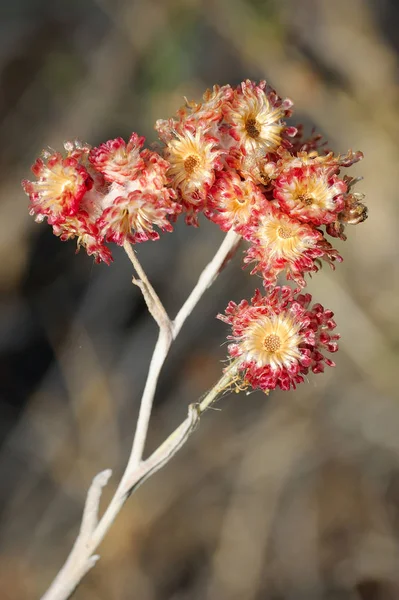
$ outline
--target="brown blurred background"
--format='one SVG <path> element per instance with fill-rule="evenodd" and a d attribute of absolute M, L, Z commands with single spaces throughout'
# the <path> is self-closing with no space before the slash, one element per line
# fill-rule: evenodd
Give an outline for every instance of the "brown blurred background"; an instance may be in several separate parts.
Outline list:
<path fill-rule="evenodd" d="M 118 249 L 112 267 L 97 266 L 82 252 L 76 257 L 74 243 L 60 243 L 47 226 L 33 224 L 20 183 L 43 146 L 61 147 L 63 140 L 78 137 L 92 144 L 136 130 L 154 142 L 153 121 L 174 114 L 183 95 L 197 99 L 210 85 L 265 78 L 296 104 L 295 121 L 322 132 L 336 151 L 363 150 L 366 159 L 354 169 L 365 177 L 358 189 L 366 193 L 371 218 L 349 232 L 349 241 L 338 244 L 346 261 L 333 273 L 324 269 L 307 286 L 317 300 L 334 309 L 342 339 L 336 367 L 290 393 L 234 395 L 220 402 L 221 411 L 208 412 L 195 435 L 170 465 L 145 484 L 127 505 L 100 549 L 101 560 L 76 593 L 76 600 L 255 600 L 378 599 L 399 598 L 399 501 L 398 304 L 399 282 L 398 223 L 399 107 L 398 96 L 399 4 L 394 0 L 15 0 L 0 7 L 0 188 L 1 382 L 0 415 L 0 599 L 38 599 L 63 563 L 76 536 L 87 487 L 96 472 L 110 466 L 115 474 L 104 496 L 109 498 L 128 457 L 140 396 L 157 331 L 136 288 L 131 285 L 131 266 Z M 161 378 L 148 444 L 153 449 L 185 416 L 188 403 L 197 399 L 219 377 L 227 327 L 213 318 L 229 301 L 249 297 L 257 281 L 241 270 L 239 255 L 204 298 L 173 347 Z M 139 256 L 170 314 L 174 315 L 223 236 L 216 226 L 203 220 L 199 231 L 178 222 L 175 233 L 139 247 Z"/>

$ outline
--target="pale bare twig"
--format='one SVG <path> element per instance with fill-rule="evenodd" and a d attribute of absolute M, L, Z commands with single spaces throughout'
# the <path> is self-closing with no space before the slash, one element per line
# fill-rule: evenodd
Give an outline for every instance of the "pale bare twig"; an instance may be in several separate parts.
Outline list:
<path fill-rule="evenodd" d="M 157 294 L 148 279 L 145 272 L 140 263 L 133 248 L 130 243 L 126 241 L 123 247 L 131 262 L 139 278 L 133 277 L 132 282 L 140 288 L 147 305 L 149 311 L 161 330 L 165 328 L 172 329 L 172 323 L 168 316 L 164 307 Z"/>
<path fill-rule="evenodd" d="M 235 251 L 242 238 L 231 230 L 227 235 L 210 263 L 205 267 L 192 291 L 175 318 L 173 323 L 169 318 L 158 296 L 149 281 L 131 245 L 125 242 L 124 248 L 140 279 L 133 278 L 133 282 L 141 288 L 150 313 L 159 326 L 159 335 L 151 361 L 147 379 L 141 402 L 138 420 L 132 450 L 127 469 L 133 468 L 138 465 L 142 457 L 152 408 L 152 404 L 160 372 L 168 353 L 171 344 L 176 338 L 188 316 L 189 316 L 204 293 L 208 289 L 231 256 Z"/>
<path fill-rule="evenodd" d="M 67 600 L 81 580 L 97 561 L 99 556 L 93 554 L 103 539 L 129 496 L 147 479 L 165 465 L 184 444 L 197 425 L 201 414 L 228 388 L 232 379 L 232 374 L 227 370 L 219 381 L 203 399 L 199 404 L 190 404 L 187 418 L 150 457 L 143 461 L 142 459 L 154 397 L 160 372 L 172 342 L 177 336 L 186 320 L 206 290 L 211 285 L 237 248 L 241 237 L 230 230 L 218 251 L 202 273 L 195 287 L 172 322 L 168 316 L 164 307 L 142 268 L 132 247 L 128 243 L 123 246 L 139 278 L 134 277 L 133 282 L 141 289 L 149 311 L 159 327 L 159 334 L 152 358 L 140 406 L 139 415 L 131 453 L 124 474 L 110 503 L 98 522 L 98 512 L 102 489 L 111 475 L 111 470 L 104 471 L 95 477 L 89 490 L 84 511 L 79 535 L 67 560 L 48 590 L 41 600 Z"/>
<path fill-rule="evenodd" d="M 154 396 L 160 372 L 168 352 L 173 339 L 173 324 L 168 316 L 164 307 L 154 289 L 148 279 L 130 243 L 125 242 L 124 248 L 139 278 L 133 278 L 133 283 L 138 286 L 141 290 L 149 311 L 159 328 L 159 332 L 158 339 L 151 360 L 147 378 L 140 406 L 139 414 L 131 453 L 126 470 L 129 471 L 137 467 L 141 460 L 144 448 L 152 406 Z"/>
<path fill-rule="evenodd" d="M 212 284 L 219 274 L 223 269 L 225 265 L 234 254 L 241 241 L 241 237 L 232 231 L 229 231 L 226 236 L 211 262 L 207 265 L 201 274 L 196 285 L 183 305 L 173 322 L 173 337 L 175 339 L 188 316 L 189 316 L 204 293 Z"/>

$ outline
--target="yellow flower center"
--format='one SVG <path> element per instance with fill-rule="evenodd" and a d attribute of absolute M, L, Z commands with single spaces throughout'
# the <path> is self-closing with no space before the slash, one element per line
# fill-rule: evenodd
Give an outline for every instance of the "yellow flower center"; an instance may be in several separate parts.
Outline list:
<path fill-rule="evenodd" d="M 38 181 L 34 185 L 35 190 L 39 192 L 43 201 L 54 210 L 56 210 L 55 205 L 61 206 L 76 194 L 78 189 L 82 182 L 82 176 L 72 167 L 64 167 L 60 165 L 54 165 L 51 169 L 46 168 L 43 179 Z"/>
<path fill-rule="evenodd" d="M 259 174 L 261 181 L 265 187 L 267 187 L 269 186 L 271 182 L 271 178 L 269 175 L 262 172 L 259 173 Z"/>
<path fill-rule="evenodd" d="M 268 257 L 268 260 L 282 259 L 290 261 L 296 260 L 304 252 L 309 248 L 314 247 L 314 241 L 309 235 L 303 225 L 288 218 L 286 215 L 270 216 L 265 215 L 261 221 L 258 229 L 255 235 L 258 239 L 264 251 L 264 257 Z"/>
<path fill-rule="evenodd" d="M 312 205 L 314 200 L 311 196 L 305 194 L 302 194 L 298 195 L 298 200 L 302 202 L 304 204 L 308 206 Z"/>
<path fill-rule="evenodd" d="M 186 172 L 188 175 L 192 174 L 200 162 L 198 156 L 193 155 L 189 155 L 184 161 L 184 168 Z"/>
<path fill-rule="evenodd" d="M 256 139 L 260 136 L 260 132 L 259 126 L 256 119 L 254 118 L 248 118 L 245 123 L 245 129 L 247 133 L 251 138 Z"/>
<path fill-rule="evenodd" d="M 273 369 L 277 369 L 284 366 L 288 366 L 300 358 L 301 353 L 299 346 L 302 341 L 302 337 L 300 333 L 300 326 L 291 315 L 285 314 L 280 315 L 266 316 L 259 316 L 249 325 L 241 342 L 241 348 L 244 360 L 256 362 L 257 367 L 263 367 L 268 365 Z"/>
<path fill-rule="evenodd" d="M 287 227 L 281 226 L 277 228 L 277 235 L 282 239 L 288 239 L 292 237 L 292 230 Z"/>
<path fill-rule="evenodd" d="M 249 199 L 245 196 L 240 196 L 242 197 L 235 196 L 235 198 L 234 199 L 237 204 L 243 206 L 247 204 L 248 200 Z"/>
<path fill-rule="evenodd" d="M 275 334 L 270 334 L 265 337 L 263 344 L 266 351 L 273 353 L 279 350 L 281 346 L 281 340 L 279 336 Z"/>

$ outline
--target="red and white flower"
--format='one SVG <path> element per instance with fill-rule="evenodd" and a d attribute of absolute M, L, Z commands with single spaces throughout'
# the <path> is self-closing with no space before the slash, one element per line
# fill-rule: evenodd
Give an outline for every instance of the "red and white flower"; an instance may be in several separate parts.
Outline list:
<path fill-rule="evenodd" d="M 258 187 L 249 179 L 243 179 L 234 171 L 230 170 L 228 171 L 222 171 L 218 176 L 214 185 L 209 192 L 205 213 L 208 218 L 218 224 L 222 230 L 227 231 L 232 228 L 238 233 L 245 235 L 248 229 L 257 219 L 265 203 L 268 202 Z"/>
<path fill-rule="evenodd" d="M 215 172 L 222 169 L 221 156 L 224 152 L 218 148 L 216 139 L 205 135 L 199 128 L 194 135 L 188 131 L 169 142 L 165 150 L 165 155 L 170 164 L 170 168 L 168 174 L 171 180 L 171 186 L 179 192 L 183 204 L 188 214 L 189 222 L 195 213 L 202 209 L 208 192 L 215 180 Z"/>
<path fill-rule="evenodd" d="M 336 342 L 339 336 L 331 333 L 335 326 L 331 311 L 326 310 L 319 304 L 309 309 L 311 298 L 309 294 L 295 297 L 291 289 L 287 287 L 276 287 L 269 296 L 264 297 L 258 289 L 250 303 L 244 300 L 238 304 L 230 302 L 224 315 L 218 315 L 219 319 L 231 325 L 233 334 L 227 338 L 233 341 L 229 346 L 231 361 L 229 368 L 234 381 L 238 381 L 237 387 L 242 389 L 249 387 L 267 392 L 278 387 L 286 391 L 304 381 L 304 376 L 311 370 L 316 373 L 321 372 L 326 364 L 334 366 L 333 362 L 324 356 L 323 351 L 335 352 L 338 348 Z"/>
<path fill-rule="evenodd" d="M 180 205 L 176 202 L 176 194 L 174 190 L 168 187 L 167 171 L 171 165 L 156 153 L 148 150 L 143 150 L 140 155 L 139 160 L 142 167 L 134 179 L 121 186 L 116 183 L 112 185 L 108 194 L 104 197 L 103 204 L 104 211 L 96 223 L 107 240 L 122 246 L 125 241 L 133 243 L 159 239 L 159 234 L 154 228 L 155 226 L 164 231 L 172 231 L 172 226 L 168 219 L 177 215 L 181 209 Z"/>
<path fill-rule="evenodd" d="M 89 156 L 89 160 L 95 169 L 103 174 L 105 178 L 108 182 L 115 182 L 122 185 L 128 181 L 133 180 L 143 165 L 140 155 L 140 151 L 145 141 L 145 137 L 140 137 L 137 133 L 133 133 L 127 143 L 121 138 L 112 139 L 91 150 Z"/>
<path fill-rule="evenodd" d="M 244 264 L 256 263 L 250 274 L 260 272 L 266 288 L 276 285 L 278 275 L 284 272 L 287 279 L 295 281 L 300 287 L 304 287 L 306 283 L 304 277 L 306 273 L 317 272 L 321 266 L 320 261 L 324 260 L 334 268 L 333 261 L 342 262 L 342 258 L 326 239 L 321 231 L 309 225 L 292 218 L 280 211 L 275 207 L 269 204 L 266 211 L 260 218 L 256 226 L 252 228 L 249 238 L 251 244 L 244 259 Z"/>
<path fill-rule="evenodd" d="M 196 131 L 200 128 L 203 132 L 219 138 L 221 132 L 218 127 L 223 118 L 223 105 L 230 100 L 233 94 L 233 90 L 230 85 L 221 86 L 215 85 L 212 90 L 208 89 L 203 96 L 203 102 L 199 103 L 185 99 L 185 103 L 177 112 L 177 119 L 160 119 L 156 121 L 155 128 L 160 139 L 166 144 L 175 139 L 176 135 L 184 135 L 188 131 L 195 136 Z"/>
<path fill-rule="evenodd" d="M 40 221 L 47 217 L 51 224 L 66 217 L 76 215 L 79 210 L 82 199 L 86 192 L 92 188 L 93 181 L 86 168 L 78 162 L 78 159 L 72 156 L 63 157 L 59 152 L 44 151 L 41 158 L 38 158 L 32 167 L 32 171 L 37 178 L 37 182 L 24 180 L 22 184 L 25 191 L 30 196 L 30 214 Z"/>
<path fill-rule="evenodd" d="M 63 241 L 77 238 L 78 249 L 83 246 L 89 255 L 93 255 L 97 263 L 103 261 L 108 264 L 113 260 L 108 248 L 104 245 L 102 236 L 96 224 L 96 220 L 101 212 L 101 205 L 104 189 L 104 181 L 102 175 L 94 170 L 88 162 L 87 158 L 90 148 L 80 142 L 65 142 L 66 158 L 58 152 L 43 152 L 42 158 L 37 159 L 32 168 L 33 173 L 38 177 L 38 182 L 23 181 L 23 187 L 30 197 L 31 203 L 31 214 L 35 215 L 37 222 L 47 218 L 48 223 L 53 226 L 53 232 Z"/>
<path fill-rule="evenodd" d="M 77 215 L 67 218 L 63 221 L 53 225 L 53 233 L 59 237 L 62 241 L 66 241 L 77 238 L 77 253 L 81 247 L 85 249 L 88 255 L 94 257 L 96 263 L 104 262 L 109 265 L 112 261 L 112 255 L 109 249 L 103 242 L 103 236 L 95 223 L 91 221 L 88 214 L 82 211 Z"/>
<path fill-rule="evenodd" d="M 339 163 L 331 154 L 321 158 L 315 153 L 299 153 L 298 157 L 291 157 L 285 160 L 281 168 L 281 172 L 274 182 L 274 196 L 280 209 L 295 218 L 306 223 L 311 223 L 317 226 L 334 222 L 344 206 L 344 195 L 347 190 L 347 186 L 344 180 L 338 178 L 339 168 Z"/>
<path fill-rule="evenodd" d="M 287 99 L 282 101 L 273 90 L 266 88 L 266 82 L 262 81 L 258 86 L 253 82 L 246 80 L 236 89 L 232 100 L 224 105 L 225 119 L 230 126 L 230 134 L 237 142 L 239 146 L 244 148 L 248 152 L 264 151 L 264 153 L 273 151 L 286 142 L 282 139 L 284 130 L 288 135 L 293 135 L 297 132 L 295 128 L 287 128 L 283 119 L 291 114 L 292 102 Z"/>

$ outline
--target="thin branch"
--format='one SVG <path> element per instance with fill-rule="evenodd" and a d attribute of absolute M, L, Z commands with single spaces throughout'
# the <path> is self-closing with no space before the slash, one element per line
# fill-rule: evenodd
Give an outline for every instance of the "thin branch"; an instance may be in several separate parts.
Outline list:
<path fill-rule="evenodd" d="M 107 484 L 113 472 L 109 469 L 108 469 L 101 472 L 94 477 L 92 484 L 87 495 L 81 526 L 78 539 L 85 542 L 91 537 L 98 524 L 98 517 L 99 505 L 103 489 Z"/>
<path fill-rule="evenodd" d="M 54 580 L 47 592 L 42 596 L 42 600 L 68 599 L 80 581 L 85 575 L 96 563 L 100 556 L 86 553 L 91 540 L 98 525 L 98 516 L 100 500 L 103 488 L 107 485 L 112 473 L 110 469 L 101 472 L 95 476 L 89 489 L 86 500 L 79 534 L 70 554 L 66 562 Z M 69 576 L 73 573 L 73 577 Z"/>
<path fill-rule="evenodd" d="M 139 464 L 143 455 L 152 408 L 153 401 L 160 373 L 172 343 L 179 333 L 185 321 L 201 298 L 204 293 L 212 284 L 235 252 L 241 240 L 240 236 L 231 230 L 227 234 L 217 252 L 201 274 L 196 285 L 178 313 L 175 320 L 171 322 L 158 296 L 149 281 L 131 245 L 126 242 L 124 248 L 136 271 L 140 278 L 140 283 L 133 278 L 133 282 L 140 285 L 150 313 L 158 324 L 160 331 L 151 361 L 147 378 L 140 406 L 139 414 L 131 453 L 126 470 L 135 469 Z"/>
<path fill-rule="evenodd" d="M 168 327 L 171 328 L 172 324 L 162 303 L 147 277 L 147 276 L 139 261 L 133 248 L 129 242 L 125 241 L 123 247 L 135 270 L 140 279 L 133 278 L 132 282 L 140 288 L 150 313 L 158 325 L 160 329 Z"/>
<path fill-rule="evenodd" d="M 124 248 L 127 255 L 132 263 L 135 270 L 140 279 L 133 278 L 133 282 L 140 287 L 147 305 L 149 311 L 159 327 L 159 332 L 158 339 L 151 360 L 146 382 L 141 401 L 137 424 L 131 454 L 125 471 L 129 471 L 136 468 L 139 464 L 142 458 L 152 409 L 153 400 L 158 382 L 160 372 L 167 355 L 173 339 L 173 326 L 162 303 L 147 277 L 147 276 L 139 261 L 133 248 L 130 243 L 124 242 Z"/>
<path fill-rule="evenodd" d="M 210 263 L 205 268 L 201 274 L 196 285 L 179 311 L 173 322 L 173 334 L 175 339 L 188 316 L 189 316 L 204 293 L 212 284 L 236 251 L 241 241 L 241 236 L 236 233 L 231 229 L 225 237 L 221 245 Z"/>
<path fill-rule="evenodd" d="M 146 440 L 153 401 L 160 372 L 172 342 L 177 336 L 186 320 L 206 290 L 213 282 L 236 250 L 241 238 L 237 234 L 229 232 L 212 260 L 203 271 L 195 287 L 177 315 L 175 320 L 171 322 L 158 296 L 149 281 L 130 244 L 125 244 L 124 248 L 139 278 L 132 281 L 141 288 L 149 311 L 159 326 L 159 334 L 152 358 L 141 402 L 138 420 L 131 453 L 124 473 L 113 497 L 99 522 L 97 520 L 102 487 L 107 483 L 111 471 L 104 471 L 94 478 L 85 506 L 80 533 L 67 560 L 48 590 L 41 600 L 67 600 L 85 575 L 94 565 L 99 557 L 93 554 L 105 536 L 127 499 L 142 483 L 166 464 L 185 443 L 198 424 L 200 416 L 229 386 L 233 376 L 227 371 L 218 382 L 199 404 L 190 404 L 187 418 L 147 460 L 141 461 Z"/>
<path fill-rule="evenodd" d="M 153 401 L 160 373 L 166 358 L 173 339 L 170 330 L 160 329 L 158 339 L 151 360 L 147 378 L 141 402 L 131 454 L 126 469 L 131 470 L 138 466 L 142 458 L 144 450 L 152 408 Z"/>
<path fill-rule="evenodd" d="M 41 600 L 67 600 L 85 575 L 95 564 L 100 556 L 93 554 L 102 541 L 128 498 L 146 480 L 168 463 L 171 459 L 186 442 L 198 425 L 201 414 L 222 394 L 228 390 L 234 379 L 228 370 L 199 404 L 190 404 L 187 418 L 154 452 L 147 460 L 143 462 L 133 471 L 126 470 L 115 494 L 99 523 L 89 538 L 79 536 L 69 557 L 50 587 Z M 95 477 L 89 492 L 92 501 L 96 502 L 96 506 L 91 506 L 90 510 L 97 514 L 102 489 L 111 471 L 104 471 Z"/>

